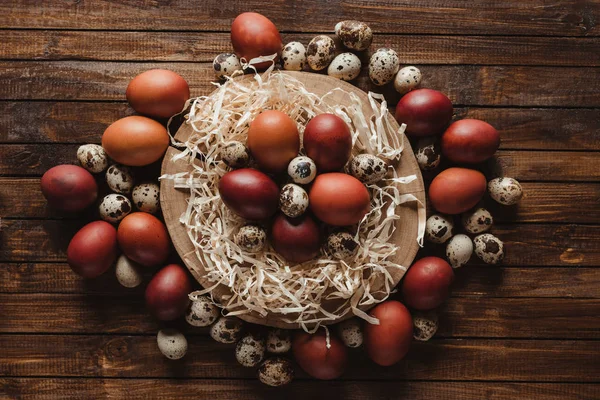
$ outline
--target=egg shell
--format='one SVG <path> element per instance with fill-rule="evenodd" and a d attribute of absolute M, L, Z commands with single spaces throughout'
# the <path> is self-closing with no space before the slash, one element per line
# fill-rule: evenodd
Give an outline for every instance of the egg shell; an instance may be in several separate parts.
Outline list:
<path fill-rule="evenodd" d="M 405 123 L 407 126 L 405 132 L 406 135 L 415 137 L 432 136 L 442 133 L 451 121 L 453 114 L 453 107 L 451 102 L 446 95 L 438 91 L 430 89 L 417 89 L 408 93 L 401 98 L 396 107 L 395 115 L 396 119 L 400 124 Z"/>
<path fill-rule="evenodd" d="M 473 240 L 475 248 L 475 254 L 483 261 L 488 264 L 498 264 L 503 260 L 505 255 L 504 250 L 504 245 L 502 241 L 494 235 L 487 233 L 476 236 Z"/>
<path fill-rule="evenodd" d="M 199 296 L 197 299 L 191 302 L 186 312 L 185 318 L 187 323 L 192 326 L 199 327 L 206 327 L 211 325 L 220 317 L 220 309 L 206 296 Z"/>
<path fill-rule="evenodd" d="M 349 166 L 349 170 L 350 174 L 365 184 L 373 184 L 378 182 L 384 178 L 387 173 L 387 166 L 384 160 L 371 154 L 359 154 L 352 159 Z"/>
<path fill-rule="evenodd" d="M 249 163 L 250 157 L 249 152 L 245 145 L 238 141 L 231 141 L 225 145 L 221 154 L 223 162 L 227 165 L 232 168 L 240 168 L 245 166 Z"/>
<path fill-rule="evenodd" d="M 438 174 L 433 180 L 430 185 L 428 194 L 432 205 L 439 212 L 452 215 L 462 213 L 474 207 L 482 198 L 486 190 L 486 181 L 485 177 L 481 172 L 470 169 L 456 167 L 452 167 L 445 170 Z"/>
<path fill-rule="evenodd" d="M 354 20 L 345 20 L 336 24 L 334 30 L 336 35 L 345 47 L 359 51 L 363 51 L 369 48 L 373 39 L 373 34 L 371 28 L 366 23 Z"/>
<path fill-rule="evenodd" d="M 277 357 L 275 358 L 268 359 L 258 368 L 258 379 L 264 384 L 274 387 L 282 386 L 288 384 L 293 380 L 294 374 L 293 366 L 289 360 Z"/>
<path fill-rule="evenodd" d="M 314 70 L 317 71 L 325 69 L 330 64 L 334 57 L 336 48 L 333 39 L 325 35 L 318 35 L 309 42 L 306 53 L 308 65 Z"/>
<path fill-rule="evenodd" d="M 268 218 L 275 214 L 278 208 L 279 198 L 279 188 L 275 182 L 267 175 L 255 169 L 244 168 L 232 171 L 225 174 L 221 179 L 219 183 L 219 192 L 222 200 L 233 212 L 242 217 L 249 220 L 260 220 Z"/>
<path fill-rule="evenodd" d="M 129 84 L 126 91 L 127 100 L 134 110 L 141 114 L 147 115 L 154 118 L 168 118 L 182 111 L 186 102 L 190 97 L 190 91 L 187 82 L 178 74 L 172 71 L 163 69 L 153 69 L 144 72 L 136 76 Z"/>
<path fill-rule="evenodd" d="M 236 344 L 235 355 L 238 363 L 246 367 L 254 367 L 260 364 L 264 358 L 266 349 L 264 340 L 255 335 L 249 334 L 241 338 L 242 339 Z"/>
<path fill-rule="evenodd" d="M 147 213 L 139 212 L 135 212 L 126 216 L 119 225 L 117 235 L 120 248 L 127 257 L 140 264 L 147 267 L 159 265 L 167 259 L 171 249 L 171 241 L 165 225 L 155 217 Z"/>
<path fill-rule="evenodd" d="M 120 221 L 130 213 L 132 209 L 132 206 L 130 200 L 124 196 L 120 194 L 110 194 L 105 196 L 99 206 L 99 212 L 101 219 L 111 223 L 117 223 Z"/>
<path fill-rule="evenodd" d="M 51 207 L 59 210 L 73 212 L 80 211 L 92 205 L 96 200 L 98 193 L 98 187 L 94 178 L 86 169 L 73 165 L 58 165 L 45 172 L 41 179 L 41 191 Z"/>
<path fill-rule="evenodd" d="M 234 237 L 235 243 L 239 246 L 244 250 L 250 252 L 257 252 L 262 250 L 266 242 L 266 231 L 261 227 L 257 225 L 246 225 L 241 227 Z"/>
<path fill-rule="evenodd" d="M 298 184 L 308 184 L 313 181 L 317 173 L 317 169 L 316 165 L 313 160 L 308 157 L 304 156 L 298 156 L 292 160 L 288 166 L 288 174 L 293 181 Z"/>
<path fill-rule="evenodd" d="M 157 213 L 160 208 L 160 189 L 159 185 L 152 183 L 142 183 L 137 185 L 133 188 L 132 195 L 132 199 L 134 204 L 138 210 L 144 212 L 148 213 L 153 214 Z"/>
<path fill-rule="evenodd" d="M 175 360 L 181 359 L 186 355 L 188 347 L 188 342 L 184 335 L 180 332 L 174 329 L 163 329 L 158 332 L 157 339 L 157 344 L 160 351 L 164 356 L 170 359 Z"/>
<path fill-rule="evenodd" d="M 216 79 L 221 79 L 227 76 L 231 76 L 235 71 L 243 70 L 239 59 L 236 54 L 230 53 L 223 53 L 218 55 L 217 55 L 213 61 L 213 68 L 215 72 Z"/>
<path fill-rule="evenodd" d="M 122 255 L 117 259 L 115 271 L 116 277 L 119 283 L 123 286 L 127 288 L 134 288 L 140 285 L 143 280 L 142 269 L 140 265 L 129 259 L 124 255 Z"/>
<path fill-rule="evenodd" d="M 72 238 L 67 249 L 67 261 L 72 270 L 79 275 L 85 278 L 94 278 L 99 276 L 108 270 L 113 264 L 117 258 L 118 252 L 116 229 L 110 224 L 104 221 L 94 221 L 81 228 Z"/>
<path fill-rule="evenodd" d="M 359 244 L 355 241 L 354 236 L 347 232 L 342 231 L 330 234 L 327 239 L 326 245 L 328 253 L 333 257 L 339 259 L 346 259 L 353 256 L 355 254 Z"/>
<path fill-rule="evenodd" d="M 325 113 L 316 116 L 309 121 L 305 128 L 303 139 L 303 143 L 307 156 L 311 158 L 315 163 L 319 173 L 338 171 L 343 168 L 350 157 L 352 148 L 352 138 L 350 130 L 347 124 L 339 117 L 333 114 Z"/>
<path fill-rule="evenodd" d="M 103 148 L 99 145 L 95 144 L 86 144 L 79 147 L 77 151 L 77 156 L 78 160 L 82 167 L 92 173 L 99 173 L 105 170 L 108 166 L 108 157 L 106 153 Z"/>
<path fill-rule="evenodd" d="M 285 171 L 291 160 L 298 156 L 300 145 L 300 139 L 296 123 L 286 114 L 277 110 L 269 110 L 261 112 L 251 123 L 248 132 L 247 145 L 249 150 L 259 166 L 261 170 L 272 173 L 277 174 Z"/>
<path fill-rule="evenodd" d="M 303 214 L 309 206 L 309 197 L 305 190 L 301 187 L 295 184 L 287 184 L 280 190 L 280 201 L 279 199 L 280 210 L 289 217 L 294 218 Z"/>
<path fill-rule="evenodd" d="M 270 329 L 267 334 L 266 341 L 266 350 L 270 353 L 276 354 L 280 354 L 287 353 L 291 348 L 292 344 L 290 332 L 289 330 L 279 329 Z"/>
<path fill-rule="evenodd" d="M 241 338 L 243 329 L 243 322 L 235 317 L 222 317 L 217 320 L 217 322 L 211 326 L 210 332 L 210 336 L 216 341 L 220 343 L 227 344 L 235 343 Z"/>
<path fill-rule="evenodd" d="M 341 322 L 337 325 L 338 330 L 338 334 L 340 338 L 344 345 L 351 348 L 355 348 L 360 347 L 363 343 L 363 338 L 362 323 L 356 318 L 352 318 Z"/>
<path fill-rule="evenodd" d="M 134 185 L 135 181 L 131 168 L 123 165 L 117 164 L 112 164 L 108 169 L 105 177 L 108 185 L 111 190 L 117 193 L 126 194 L 130 194 Z"/>
<path fill-rule="evenodd" d="M 169 264 L 158 271 L 153 277 L 146 288 L 145 295 L 146 305 L 151 314 L 161 321 L 170 321 L 178 318 L 185 313 L 189 304 L 189 300 L 188 295 L 191 291 L 191 281 L 185 269 L 179 265 L 175 264 Z"/>
<path fill-rule="evenodd" d="M 275 217 L 271 230 L 271 243 L 276 252 L 290 263 L 301 263 L 312 259 L 318 256 L 320 251 L 320 230 L 314 219 L 308 213 L 296 218 L 290 218 L 281 213 Z"/>
<path fill-rule="evenodd" d="M 389 48 L 380 48 L 371 56 L 369 64 L 369 77 L 374 84 L 380 86 L 384 85 L 392 81 L 400 68 L 399 58 L 397 53 L 393 50 Z"/>
<path fill-rule="evenodd" d="M 329 336 L 329 347 L 327 347 L 327 337 L 324 329 L 320 329 L 314 334 L 310 334 L 303 331 L 299 331 L 295 333 L 292 344 L 292 349 L 294 357 L 298 364 L 307 374 L 316 379 L 327 380 L 335 379 L 341 376 L 344 372 L 347 366 L 348 357 L 346 348 L 336 336 L 332 335 Z"/>
<path fill-rule="evenodd" d="M 263 15 L 255 12 L 246 12 L 237 16 L 232 23 L 231 28 L 231 42 L 235 52 L 241 60 L 242 57 L 248 62 L 257 57 L 278 54 L 274 61 L 277 62 L 281 54 L 282 46 L 282 42 L 280 34 L 273 22 Z M 263 70 L 272 65 L 271 61 L 258 63 L 252 65 L 258 70 Z"/>
<path fill-rule="evenodd" d="M 152 119 L 140 116 L 129 116 L 118 120 L 109 126 L 105 131 L 102 137 L 102 145 L 108 155 L 118 163 L 130 166 L 144 166 L 153 163 L 162 157 L 168 146 L 170 140 L 165 127 Z"/>
<path fill-rule="evenodd" d="M 466 235 L 462 234 L 458 234 L 451 238 L 448 242 L 446 248 L 446 256 L 452 268 L 458 268 L 464 266 L 470 259 L 472 255 L 473 251 L 473 243 L 471 239 Z"/>
<path fill-rule="evenodd" d="M 450 287 L 454 279 L 454 273 L 452 267 L 444 260 L 438 257 L 424 257 L 413 264 L 408 270 L 404 276 L 402 282 L 402 291 L 404 302 L 412 308 L 423 311 L 433 309 L 441 305 L 448 297 L 450 293 Z"/>
<path fill-rule="evenodd" d="M 351 53 L 342 53 L 335 57 L 329 66 L 327 72 L 329 76 L 346 81 L 351 81 L 358 77 L 360 73 L 362 65 L 360 60 L 355 54 Z"/>
<path fill-rule="evenodd" d="M 288 70 L 295 71 L 299 71 L 303 70 L 306 63 L 306 50 L 303 44 L 299 42 L 294 41 L 287 44 L 283 47 L 281 58 L 283 69 Z"/>
<path fill-rule="evenodd" d="M 400 69 L 396 75 L 394 82 L 394 87 L 397 92 L 403 95 L 409 92 L 414 89 L 421 83 L 422 75 L 419 69 L 413 66 L 408 66 Z"/>
<path fill-rule="evenodd" d="M 358 180 L 350 175 L 335 172 L 318 175 L 314 182 L 309 194 L 310 208 L 318 219 L 328 224 L 336 226 L 344 226 L 356 224 L 371 210 L 370 197 L 369 193 L 365 186 Z"/>
<path fill-rule="evenodd" d="M 422 341 L 428 341 L 434 336 L 438 329 L 438 318 L 437 314 L 433 311 L 426 312 L 422 312 L 416 311 L 413 315 L 413 336 L 415 340 Z"/>
<path fill-rule="evenodd" d="M 523 191 L 521 185 L 516 179 L 505 177 L 497 178 L 491 180 L 488 185 L 488 190 L 492 199 L 501 204 L 506 205 L 513 205 L 518 203 L 521 199 L 523 195 Z"/>
<path fill-rule="evenodd" d="M 444 243 L 452 237 L 454 228 L 454 223 L 451 217 L 436 214 L 429 217 L 426 222 L 425 233 L 425 239 L 430 242 L 440 244 Z"/>
<path fill-rule="evenodd" d="M 463 227 L 468 233 L 473 234 L 478 234 L 483 233 L 489 230 L 493 224 L 493 218 L 490 212 L 486 209 L 481 207 L 476 209 L 468 211 L 462 215 L 461 220 Z"/>
<path fill-rule="evenodd" d="M 451 161 L 455 163 L 466 163 L 470 164 L 483 162 L 492 157 L 497 150 L 500 144 L 500 135 L 496 129 L 486 122 L 475 119 L 463 119 L 455 122 L 450 125 L 443 134 L 441 138 L 441 148 L 444 155 Z"/>
<path fill-rule="evenodd" d="M 401 303 L 394 300 L 388 300 L 374 307 L 369 314 L 379 320 L 379 325 L 366 323 L 364 327 L 364 340 L 366 352 L 371 360 L 377 364 L 383 366 L 389 366 L 394 364 L 401 360 L 407 353 L 410 347 L 413 335 L 413 322 L 409 310 Z"/>

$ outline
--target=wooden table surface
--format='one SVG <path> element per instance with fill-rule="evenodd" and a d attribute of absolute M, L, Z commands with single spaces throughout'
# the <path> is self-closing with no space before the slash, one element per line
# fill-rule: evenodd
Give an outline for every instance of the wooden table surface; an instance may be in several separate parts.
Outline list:
<path fill-rule="evenodd" d="M 600 1 L 507 0 L 503 1 L 345 0 L 232 1 L 214 0 L 77 0 L 67 1 L 3 0 L 0 4 L 0 241 L 0 397 L 18 399 L 173 398 L 250 399 L 267 398 L 306 399 L 519 399 L 600 399 L 600 28 Z M 39 190 L 40 176 L 55 164 L 74 163 L 78 144 L 98 143 L 107 124 L 132 113 L 124 99 L 125 86 L 136 74 L 151 68 L 169 68 L 187 78 L 194 96 L 207 94 L 212 88 L 212 58 L 230 49 L 228 29 L 234 16 L 248 10 L 260 11 L 272 19 L 282 32 L 284 41 L 299 40 L 306 44 L 317 32 L 331 34 L 336 22 L 351 18 L 367 21 L 376 34 L 373 47 L 388 46 L 397 50 L 403 64 L 417 65 L 423 72 L 423 86 L 446 92 L 455 105 L 457 118 L 472 117 L 486 120 L 501 130 L 502 140 L 495 171 L 521 180 L 526 194 L 518 209 L 492 208 L 497 221 L 492 231 L 506 242 L 507 255 L 503 266 L 470 265 L 458 270 L 453 295 L 440 311 L 440 330 L 429 343 L 415 343 L 406 359 L 393 367 L 383 369 L 370 363 L 361 351 L 351 351 L 351 364 L 345 376 L 335 382 L 316 382 L 300 371 L 291 386 L 277 390 L 260 385 L 253 372 L 236 364 L 231 347 L 214 344 L 204 330 L 185 328 L 191 348 L 181 362 L 168 361 L 157 351 L 155 335 L 160 326 L 144 311 L 143 288 L 124 290 L 111 273 L 89 283 L 72 273 L 65 261 L 65 248 L 74 232 L 86 221 L 49 210 Z M 364 71 L 357 83 L 362 89 L 373 89 Z M 399 99 L 389 88 L 383 89 L 392 105 Z"/>

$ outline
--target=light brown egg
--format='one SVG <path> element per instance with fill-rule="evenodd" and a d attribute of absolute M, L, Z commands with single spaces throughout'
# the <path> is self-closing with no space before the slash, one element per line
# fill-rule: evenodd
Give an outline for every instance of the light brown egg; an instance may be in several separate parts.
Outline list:
<path fill-rule="evenodd" d="M 181 112 L 186 102 L 190 97 L 190 91 L 187 82 L 179 75 L 173 71 L 161 69 L 154 69 L 144 72 L 136 76 L 129 84 L 126 91 L 126 96 L 129 103 L 136 112 L 156 118 L 168 118 L 177 113 Z"/>
<path fill-rule="evenodd" d="M 364 185 L 357 179 L 349 175 L 341 173 L 334 172 L 318 175 L 314 182 L 309 194 L 309 200 L 310 208 L 318 219 L 328 224 L 338 226 L 344 226 L 356 224 L 369 212 L 371 208 L 369 192 Z"/>

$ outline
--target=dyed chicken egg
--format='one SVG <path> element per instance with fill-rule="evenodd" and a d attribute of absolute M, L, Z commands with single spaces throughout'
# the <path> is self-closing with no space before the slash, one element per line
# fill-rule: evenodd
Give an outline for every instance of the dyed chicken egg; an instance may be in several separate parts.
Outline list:
<path fill-rule="evenodd" d="M 317 168 L 313 160 L 308 157 L 304 156 L 298 156 L 292 160 L 288 166 L 288 174 L 293 181 L 298 184 L 308 184 L 313 181 L 316 176 L 317 172 Z"/>
<path fill-rule="evenodd" d="M 356 79 L 360 73 L 361 69 L 361 61 L 355 54 L 351 53 L 342 53 L 335 57 L 329 66 L 327 72 L 329 76 L 346 81 L 350 81 Z"/>
<path fill-rule="evenodd" d="M 258 13 L 250 12 L 246 12 L 237 16 L 232 23 L 231 28 L 231 41 L 234 49 L 237 55 L 249 62 L 254 58 L 276 54 L 275 62 L 277 62 L 281 53 L 282 43 L 280 34 L 273 22 L 263 15 Z M 259 70 L 263 70 L 272 65 L 271 61 L 257 63 L 252 65 Z"/>
<path fill-rule="evenodd" d="M 454 225 L 453 220 L 449 217 L 437 214 L 429 217 L 426 222 L 425 233 L 425 239 L 430 242 L 440 244 L 445 242 L 452 237 L 453 233 Z"/>
<path fill-rule="evenodd" d="M 250 252 L 257 252 L 262 250 L 266 242 L 266 231 L 261 227 L 257 225 L 246 225 L 242 226 L 234 237 L 235 243 L 239 246 L 244 250 Z"/>
<path fill-rule="evenodd" d="M 384 178 L 387 173 L 387 166 L 385 162 L 378 157 L 371 154 L 359 154 L 350 161 L 349 170 L 350 174 L 365 184 L 373 184 L 378 182 Z"/>
<path fill-rule="evenodd" d="M 99 173 L 105 170 L 108 166 L 108 157 L 102 146 L 95 144 L 87 144 L 79 147 L 77 151 L 77 156 L 78 160 L 82 167 L 92 173 Z"/>
<path fill-rule="evenodd" d="M 154 118 L 168 118 L 182 111 L 186 102 L 190 97 L 190 91 L 187 82 L 178 74 L 172 71 L 163 69 L 153 69 L 144 72 L 136 76 L 129 84 L 126 91 L 127 100 L 134 110 L 141 114 L 147 115 Z M 127 163 L 112 156 L 109 150 L 105 148 L 108 154 L 118 162 L 128 165 Z"/>
<path fill-rule="evenodd" d="M 132 208 L 130 200 L 124 196 L 120 194 L 110 194 L 106 195 L 99 206 L 99 213 L 101 218 L 106 221 L 112 223 L 116 223 L 120 221 L 124 218 L 131 212 Z"/>
<path fill-rule="evenodd" d="M 473 251 L 473 243 L 471 239 L 467 235 L 459 234 L 452 237 L 448 242 L 446 248 L 446 256 L 452 268 L 459 268 L 466 264 L 470 259 L 472 255 Z"/>
<path fill-rule="evenodd" d="M 428 194 L 432 205 L 438 211 L 445 214 L 460 214 L 474 207 L 481 199 L 485 193 L 486 187 L 486 180 L 484 175 L 479 171 L 463 168 L 453 167 L 445 170 L 438 174 L 433 180 L 430 185 Z"/>
<path fill-rule="evenodd" d="M 239 59 L 236 54 L 228 53 L 223 53 L 218 55 L 217 55 L 213 61 L 213 67 L 215 72 L 215 76 L 219 79 L 222 79 L 227 76 L 231 76 L 236 71 L 243 70 Z"/>
<path fill-rule="evenodd" d="M 313 38 L 309 43 L 306 53 L 309 66 L 316 71 L 322 70 L 328 67 L 335 55 L 335 44 L 332 38 L 324 35 L 320 35 Z"/>
<path fill-rule="evenodd" d="M 309 193 L 310 207 L 318 219 L 328 224 L 336 226 L 344 226 L 356 224 L 369 212 L 371 208 L 369 192 L 363 184 L 355 178 L 349 175 L 341 173 L 328 173 L 317 176 Z"/>
<path fill-rule="evenodd" d="M 340 40 L 344 46 L 350 49 L 361 51 L 368 49 L 372 42 L 373 38 L 373 34 L 371 28 L 363 22 L 352 20 L 345 20 L 336 24 L 334 29 L 336 35 Z"/>
<path fill-rule="evenodd" d="M 303 44 L 299 42 L 291 42 L 284 46 L 281 57 L 281 61 L 283 69 L 288 70 L 295 71 L 299 71 L 303 70 L 306 63 L 306 50 Z"/>
<path fill-rule="evenodd" d="M 286 184 L 281 190 L 279 204 L 281 211 L 286 215 L 293 218 L 302 215 L 308 207 L 309 203 L 309 197 L 305 190 L 301 187 L 295 184 Z"/>
<path fill-rule="evenodd" d="M 422 76 L 420 70 L 413 66 L 408 66 L 399 70 L 394 80 L 394 87 L 397 92 L 403 95 L 407 93 L 415 88 L 420 84 Z"/>
<path fill-rule="evenodd" d="M 380 48 L 371 56 L 369 66 L 369 76 L 371 80 L 375 85 L 380 86 L 384 85 L 393 80 L 400 67 L 398 54 L 393 50 L 389 48 Z"/>

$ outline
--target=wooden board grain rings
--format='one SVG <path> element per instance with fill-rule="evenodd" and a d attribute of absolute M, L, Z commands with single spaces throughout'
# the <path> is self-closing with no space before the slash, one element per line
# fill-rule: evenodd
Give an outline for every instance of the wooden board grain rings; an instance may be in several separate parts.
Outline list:
<path fill-rule="evenodd" d="M 212 283 L 204 278 L 203 273 L 204 269 L 196 254 L 196 250 L 188 237 L 186 229 L 179 221 L 187 206 L 188 192 L 184 190 L 176 190 L 172 180 L 161 180 L 161 192 L 160 199 L 164 217 L 175 248 L 190 271 L 203 287 L 212 287 Z M 407 267 L 412 263 L 419 247 L 416 239 L 418 226 L 417 208 L 415 203 L 408 203 L 397 208 L 397 213 L 400 217 L 392 241 L 400 247 L 400 251 L 392 257 L 394 262 Z M 366 93 L 350 84 L 324 75 L 301 72 L 286 72 L 304 83 L 307 90 L 321 96 L 337 87 L 356 94 L 363 101 L 363 112 L 369 117 L 372 113 Z M 405 138 L 404 143 L 405 147 L 400 161 L 395 167 L 399 176 L 417 175 L 418 179 L 408 184 L 398 186 L 401 193 L 412 193 L 425 205 L 424 186 L 420 171 L 409 142 Z M 239 315 L 241 319 L 249 322 L 283 328 L 297 328 L 296 324 L 290 324 L 282 320 L 280 315 L 270 314 L 265 318 L 255 313 Z M 162 174 L 173 174 L 190 170 L 190 165 L 185 161 L 172 161 L 173 156 L 180 152 L 174 148 L 169 148 L 162 163 Z M 350 105 L 349 97 L 341 92 L 337 92 L 331 96 L 327 100 L 340 105 Z M 192 132 L 192 128 L 184 123 L 174 137 L 183 142 Z M 217 301 L 230 294 L 228 287 L 220 286 L 211 292 Z M 405 272 L 394 268 L 390 273 L 396 286 Z M 391 124 L 398 130 L 398 124 L 390 113 L 388 117 Z M 252 76 L 245 76 L 237 79 L 250 81 Z M 350 312 L 343 319 L 353 316 Z M 383 279 L 381 279 L 379 288 L 383 286 Z"/>

